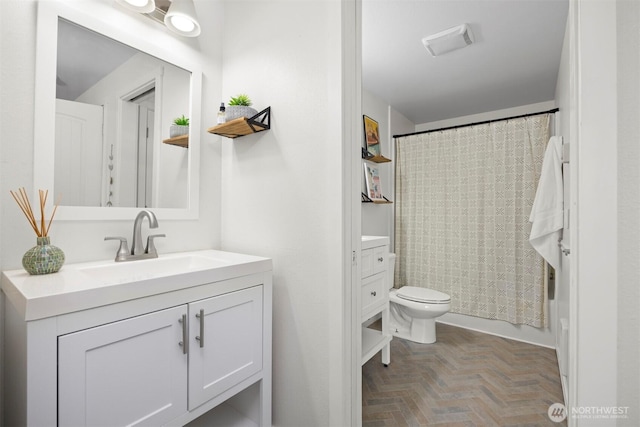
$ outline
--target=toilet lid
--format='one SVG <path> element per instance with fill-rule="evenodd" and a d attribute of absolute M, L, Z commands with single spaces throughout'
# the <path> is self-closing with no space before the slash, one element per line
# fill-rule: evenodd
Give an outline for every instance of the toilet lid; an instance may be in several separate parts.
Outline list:
<path fill-rule="evenodd" d="M 433 303 L 445 303 L 450 302 L 450 296 L 442 292 L 430 289 L 411 286 L 404 286 L 397 291 L 397 296 L 404 299 L 418 302 Z"/>

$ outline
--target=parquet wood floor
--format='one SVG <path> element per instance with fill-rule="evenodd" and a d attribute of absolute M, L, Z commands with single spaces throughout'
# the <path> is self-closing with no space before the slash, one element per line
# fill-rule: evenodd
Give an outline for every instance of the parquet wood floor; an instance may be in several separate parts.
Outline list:
<path fill-rule="evenodd" d="M 419 344 L 393 337 L 391 345 L 391 363 L 385 369 L 378 354 L 363 366 L 363 427 L 394 426 L 566 426 L 566 421 L 557 424 L 548 418 L 547 411 L 551 404 L 563 401 L 555 350 L 438 323 L 437 328 L 437 342 L 433 344 Z"/>

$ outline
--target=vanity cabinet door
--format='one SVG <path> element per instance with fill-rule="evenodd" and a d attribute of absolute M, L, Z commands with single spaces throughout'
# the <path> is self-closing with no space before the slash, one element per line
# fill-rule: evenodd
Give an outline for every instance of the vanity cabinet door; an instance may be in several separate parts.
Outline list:
<path fill-rule="evenodd" d="M 183 305 L 58 337 L 58 426 L 157 426 L 162 425 L 187 411 L 187 357 L 179 343 L 183 341 L 182 316 L 187 314 L 187 306 Z"/>
<path fill-rule="evenodd" d="M 193 409 L 262 370 L 263 327 L 263 286 L 257 286 L 189 304 L 190 347 L 189 352 L 189 410 Z"/>

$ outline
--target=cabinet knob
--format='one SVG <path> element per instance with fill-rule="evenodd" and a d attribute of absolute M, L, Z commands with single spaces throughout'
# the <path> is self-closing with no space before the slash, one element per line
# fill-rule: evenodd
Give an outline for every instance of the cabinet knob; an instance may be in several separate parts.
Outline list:
<path fill-rule="evenodd" d="M 379 257 L 378 260 L 379 262 L 383 262 L 384 260 L 384 258 L 383 257 Z"/>
<path fill-rule="evenodd" d="M 377 295 L 376 291 L 372 291 L 371 294 L 371 295 L 375 297 Z"/>

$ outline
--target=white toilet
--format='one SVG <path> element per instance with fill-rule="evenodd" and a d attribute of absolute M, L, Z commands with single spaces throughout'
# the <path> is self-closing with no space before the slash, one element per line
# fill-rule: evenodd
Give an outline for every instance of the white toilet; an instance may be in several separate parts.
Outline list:
<path fill-rule="evenodd" d="M 450 311 L 450 296 L 442 292 L 425 288 L 410 286 L 404 286 L 399 289 L 393 289 L 396 254 L 389 254 L 389 266 L 388 270 L 390 290 L 389 296 L 390 302 L 390 323 L 391 335 L 419 343 L 427 344 L 436 342 L 436 332 L 435 319 Z"/>

